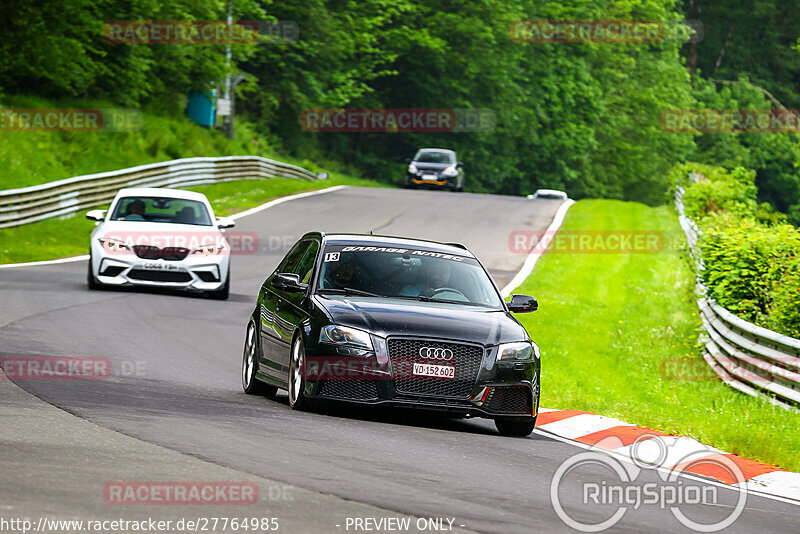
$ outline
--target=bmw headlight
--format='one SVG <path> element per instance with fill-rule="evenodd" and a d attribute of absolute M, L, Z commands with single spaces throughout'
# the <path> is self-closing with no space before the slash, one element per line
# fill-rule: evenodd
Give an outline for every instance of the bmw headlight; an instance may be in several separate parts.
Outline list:
<path fill-rule="evenodd" d="M 418 170 L 414 163 L 410 163 L 408 167 L 408 173 L 415 174 L 419 173 L 418 172 Z"/>
<path fill-rule="evenodd" d="M 202 255 L 206 256 L 217 255 L 221 254 L 226 247 L 222 244 L 213 244 L 211 245 L 206 245 L 198 247 L 192 250 L 192 255 Z"/>
<path fill-rule="evenodd" d="M 454 177 L 458 175 L 458 171 L 456 167 L 455 166 L 451 166 L 447 168 L 442 172 L 442 176 L 449 177 Z"/>
<path fill-rule="evenodd" d="M 104 248 L 106 250 L 113 253 L 117 253 L 121 252 L 130 251 L 132 247 L 130 247 L 121 240 L 112 238 L 100 238 L 98 240 Z"/>
<path fill-rule="evenodd" d="M 505 343 L 507 344 L 498 345 L 497 360 L 520 360 L 539 359 L 540 355 L 539 348 L 535 343 L 526 341 L 526 342 Z"/>
<path fill-rule="evenodd" d="M 322 328 L 320 332 L 320 342 L 334 344 L 338 346 L 346 346 L 354 348 L 365 349 L 372 351 L 373 347 L 370 335 L 366 332 L 353 328 L 335 325 L 329 325 Z"/>

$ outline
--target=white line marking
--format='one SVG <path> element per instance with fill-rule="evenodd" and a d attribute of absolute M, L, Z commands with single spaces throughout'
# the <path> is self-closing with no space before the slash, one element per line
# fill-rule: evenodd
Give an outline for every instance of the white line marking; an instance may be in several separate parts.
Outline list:
<path fill-rule="evenodd" d="M 565 438 L 572 439 L 585 436 L 596 432 L 619 426 L 633 426 L 628 423 L 613 418 L 592 414 L 580 414 L 578 415 L 542 425 L 537 427 Z"/>
<path fill-rule="evenodd" d="M 539 258 L 547 249 L 542 250 L 538 247 L 534 247 L 534 250 L 529 254 L 520 270 L 511 281 L 501 291 L 501 295 L 503 299 L 507 298 L 511 292 L 524 283 L 527 278 L 532 272 Z M 563 222 L 567 211 L 576 201 L 570 199 L 564 202 L 559 208 L 550 226 L 546 231 L 545 235 L 552 237 L 558 230 Z"/>
<path fill-rule="evenodd" d="M 0 269 L 20 267 L 47 265 L 80 261 L 88 260 L 90 255 L 80 255 L 82 256 L 77 256 L 52 260 L 40 261 L 23 263 L 9 264 L 1 264 Z"/>
<path fill-rule="evenodd" d="M 236 220 L 267 209 L 274 206 L 288 201 L 307 197 L 337 191 L 345 188 L 349 186 L 341 185 L 314 191 L 301 193 L 279 198 L 258 206 L 231 216 L 229 218 Z M 41 261 L 11 264 L 0 264 L 0 269 L 49 265 L 81 261 L 85 261 L 89 259 L 89 255 L 82 255 L 72 257 Z"/>

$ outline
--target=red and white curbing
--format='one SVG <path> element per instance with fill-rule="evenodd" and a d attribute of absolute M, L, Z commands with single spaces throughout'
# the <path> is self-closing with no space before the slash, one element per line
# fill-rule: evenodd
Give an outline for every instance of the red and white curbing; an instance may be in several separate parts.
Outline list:
<path fill-rule="evenodd" d="M 646 428 L 640 427 L 612 418 L 575 410 L 559 410 L 539 408 L 536 428 L 566 439 L 604 450 L 632 461 L 709 478 L 724 484 L 741 487 L 754 492 L 800 501 L 800 473 L 790 472 L 771 465 L 743 458 L 706 445 L 690 438 L 669 435 Z M 722 466 L 732 463 L 737 468 L 735 476 Z"/>

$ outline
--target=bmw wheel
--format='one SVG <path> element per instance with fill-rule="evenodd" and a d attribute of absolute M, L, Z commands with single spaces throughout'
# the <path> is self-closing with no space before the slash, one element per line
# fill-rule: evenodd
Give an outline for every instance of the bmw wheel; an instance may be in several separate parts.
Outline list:
<path fill-rule="evenodd" d="M 102 288 L 102 284 L 98 282 L 93 273 L 92 262 L 91 256 L 88 262 L 87 279 L 88 288 L 91 290 L 97 290 Z"/>
<path fill-rule="evenodd" d="M 228 268 L 225 282 L 222 288 L 208 293 L 209 297 L 215 300 L 226 300 L 229 298 L 230 286 L 230 268 Z"/>
<path fill-rule="evenodd" d="M 277 393 L 277 387 L 272 386 L 259 381 L 256 377 L 258 369 L 258 334 L 255 322 L 252 318 L 248 324 L 245 342 L 242 366 L 242 385 L 245 393 L 255 395 L 262 395 L 272 397 Z"/>
<path fill-rule="evenodd" d="M 529 417 L 526 418 L 495 419 L 495 424 L 498 431 L 501 435 L 508 436 L 524 437 L 530 435 L 533 431 L 535 427 L 536 417 Z"/>
<path fill-rule="evenodd" d="M 309 406 L 309 402 L 304 395 L 306 383 L 305 376 L 305 353 L 302 338 L 298 335 L 294 340 L 291 349 L 291 355 L 289 371 L 289 404 L 292 409 L 297 410 L 306 410 Z"/>

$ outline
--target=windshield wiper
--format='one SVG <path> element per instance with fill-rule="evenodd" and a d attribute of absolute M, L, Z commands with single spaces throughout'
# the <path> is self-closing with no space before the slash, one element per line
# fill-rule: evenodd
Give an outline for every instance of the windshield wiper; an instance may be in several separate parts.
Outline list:
<path fill-rule="evenodd" d="M 355 295 L 373 297 L 382 297 L 382 295 L 377 294 L 361 290 L 350 288 L 344 287 L 346 288 L 322 288 L 317 291 L 319 293 L 325 292 L 338 294 L 349 295 Z"/>
<path fill-rule="evenodd" d="M 401 295 L 396 295 L 389 298 L 394 298 L 414 300 L 425 302 L 447 303 L 454 304 L 458 304 L 462 305 L 484 307 L 491 307 L 484 304 L 471 302 L 472 301 L 463 301 L 459 300 L 443 299 L 421 295 L 417 296 Z"/>

